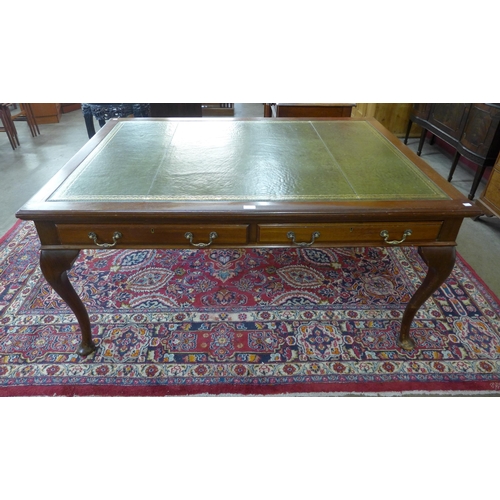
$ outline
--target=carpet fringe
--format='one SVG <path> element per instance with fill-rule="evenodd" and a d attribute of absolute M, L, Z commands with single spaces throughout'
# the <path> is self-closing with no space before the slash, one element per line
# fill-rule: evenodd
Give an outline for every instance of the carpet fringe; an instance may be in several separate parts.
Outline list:
<path fill-rule="evenodd" d="M 309 392 L 299 393 L 287 393 L 263 395 L 261 394 L 235 394 L 231 393 L 213 394 L 208 393 L 192 394 L 180 396 L 166 396 L 169 397 L 346 397 L 350 396 L 365 397 L 393 397 L 416 396 L 450 396 L 454 397 L 461 396 L 491 396 L 500 397 L 500 391 L 394 391 L 392 392 L 388 391 L 386 392 L 323 392 L 313 393 Z"/>

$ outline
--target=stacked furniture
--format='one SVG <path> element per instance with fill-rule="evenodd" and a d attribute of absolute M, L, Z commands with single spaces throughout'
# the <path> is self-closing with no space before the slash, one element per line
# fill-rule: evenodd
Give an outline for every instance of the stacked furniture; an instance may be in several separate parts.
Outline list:
<path fill-rule="evenodd" d="M 31 103 L 33 114 L 39 124 L 60 123 L 61 114 L 80 109 L 80 103 Z"/>
<path fill-rule="evenodd" d="M 17 131 L 13 122 L 9 107 L 11 106 L 11 103 L 0 103 L 0 132 L 5 132 L 8 138 L 12 148 L 14 150 L 20 145 L 19 140 L 17 135 Z"/>
<path fill-rule="evenodd" d="M 431 142 L 437 137 L 456 149 L 447 181 L 451 181 L 456 167 L 462 156 L 478 166 L 468 198 L 472 200 L 486 168 L 494 164 L 500 151 L 500 104 L 477 103 L 473 104 L 461 103 L 423 103 L 413 105 L 404 142 L 406 144 L 413 122 L 423 128 L 417 152 L 420 156 L 428 131 L 433 135 Z"/>
<path fill-rule="evenodd" d="M 35 136 L 40 135 L 40 131 L 38 125 L 31 103 L 20 103 L 21 111 L 11 117 L 13 121 L 26 121 L 30 130 L 32 137 L 37 137 Z"/>
<path fill-rule="evenodd" d="M 37 122 L 32 109 L 31 104 L 27 103 L 24 104 L 20 103 L 21 111 L 13 116 L 8 108 L 13 107 L 17 108 L 17 105 L 10 103 L 0 103 L 0 123 L 1 121 L 0 131 L 6 132 L 11 145 L 14 150 L 20 145 L 16 127 L 14 122 L 20 120 L 27 121 L 32 137 L 34 137 L 40 134 Z"/>

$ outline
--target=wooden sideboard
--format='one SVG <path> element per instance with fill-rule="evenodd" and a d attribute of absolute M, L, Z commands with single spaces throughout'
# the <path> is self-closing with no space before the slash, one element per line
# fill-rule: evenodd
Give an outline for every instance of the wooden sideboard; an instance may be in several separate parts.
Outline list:
<path fill-rule="evenodd" d="M 399 137 L 404 137 L 405 133 L 412 108 L 412 103 L 356 103 L 352 115 L 353 117 L 374 118 L 395 135 Z M 416 138 L 421 134 L 418 128 Z"/>
<path fill-rule="evenodd" d="M 355 104 L 351 103 L 265 103 L 264 108 L 264 117 L 282 117 L 289 118 L 293 117 L 302 118 L 316 118 L 320 117 L 325 118 L 350 117 L 352 113 L 352 109 Z"/>
<path fill-rule="evenodd" d="M 234 103 L 202 103 L 202 116 L 205 117 L 218 117 L 216 116 L 229 117 L 234 116 Z"/>
<path fill-rule="evenodd" d="M 62 114 L 67 113 L 73 111 L 80 110 L 81 108 L 81 103 L 61 103 Z"/>
<path fill-rule="evenodd" d="M 445 103 L 425 104 L 413 104 L 404 142 L 406 144 L 413 122 L 422 128 L 417 154 L 420 155 L 424 145 L 427 132 L 433 133 L 432 142 L 436 136 L 456 149 L 448 177 L 451 182 L 456 167 L 461 157 L 467 158 L 471 162 L 478 166 L 468 198 L 472 200 L 486 168 L 493 165 L 500 151 L 500 104 L 471 103 Z"/>
<path fill-rule="evenodd" d="M 485 215 L 489 216 L 494 215 L 500 218 L 500 154 L 499 154 L 485 189 L 476 203 L 481 209 L 484 209 Z"/>
<path fill-rule="evenodd" d="M 202 103 L 150 103 L 150 117 L 202 117 Z"/>

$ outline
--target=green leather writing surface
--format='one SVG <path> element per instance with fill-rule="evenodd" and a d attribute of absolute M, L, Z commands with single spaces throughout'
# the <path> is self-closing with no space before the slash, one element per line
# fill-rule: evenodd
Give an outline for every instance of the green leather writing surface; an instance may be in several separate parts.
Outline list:
<path fill-rule="evenodd" d="M 448 199 L 446 195 L 394 146 L 368 123 L 360 121 L 276 121 L 272 120 L 250 121 L 215 120 L 183 121 L 131 120 L 118 123 L 110 133 L 53 194 L 52 201 L 126 201 L 133 200 L 156 201 L 272 201 L 287 200 L 298 201 Z"/>

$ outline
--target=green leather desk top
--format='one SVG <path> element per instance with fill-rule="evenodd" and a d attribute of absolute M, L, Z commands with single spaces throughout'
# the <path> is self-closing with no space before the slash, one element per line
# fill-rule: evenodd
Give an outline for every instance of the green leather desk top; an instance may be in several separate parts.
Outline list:
<path fill-rule="evenodd" d="M 255 201 L 413 200 L 441 200 L 450 198 L 368 122 L 360 121 L 276 121 L 272 120 L 236 121 L 222 119 L 191 121 L 126 120 L 119 122 L 52 195 L 50 201 Z"/>

